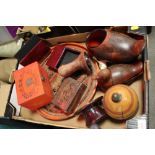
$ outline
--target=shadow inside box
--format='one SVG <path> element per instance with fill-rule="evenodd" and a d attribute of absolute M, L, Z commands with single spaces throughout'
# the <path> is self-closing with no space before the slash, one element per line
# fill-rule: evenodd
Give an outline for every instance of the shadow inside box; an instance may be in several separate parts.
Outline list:
<path fill-rule="evenodd" d="M 36 124 L 28 122 L 14 120 L 7 118 L 0 118 L 0 129 L 68 129 L 70 128 L 66 128 L 53 126 L 46 125 Z"/>

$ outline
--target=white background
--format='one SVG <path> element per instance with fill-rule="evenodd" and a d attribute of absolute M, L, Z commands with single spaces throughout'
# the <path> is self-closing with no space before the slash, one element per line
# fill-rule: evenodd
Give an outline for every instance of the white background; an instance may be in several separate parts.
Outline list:
<path fill-rule="evenodd" d="M 93 129 L 95 130 L 80 129 L 76 130 L 76 129 L 42 130 L 21 130 L 15 129 L 17 130 L 0 130 L 0 154 L 7 154 L 12 155 L 10 154 L 21 155 L 38 155 L 36 154 L 43 155 L 64 155 L 62 154 L 69 155 L 90 155 L 88 154 L 95 155 L 135 155 L 149 155 L 154 154 L 154 144 L 153 142 L 155 138 L 155 130 L 122 130 L 101 130 Z"/>
<path fill-rule="evenodd" d="M 56 1 L 50 0 L 0 0 L 0 23 L 6 25 L 20 25 L 21 23 L 24 25 L 67 25 L 71 26 L 78 25 L 103 25 L 107 26 L 114 25 L 153 25 L 155 16 L 155 6 L 153 0 L 113 0 L 54 0 Z"/>
<path fill-rule="evenodd" d="M 150 26 L 154 25 L 155 21 L 154 5 L 153 1 L 133 0 L 128 1 L 126 0 L 78 0 L 79 1 L 71 0 L 55 0 L 57 1 L 47 0 L 40 1 L 34 0 L 0 0 L 0 25 L 8 26 L 15 25 L 41 25 L 39 26 L 48 25 L 54 26 L 61 25 L 87 25 L 85 26 L 102 25 L 108 26 L 113 25 L 146 25 Z M 155 140 L 155 130 L 0 130 L 0 154 L 19 155 L 17 154 L 26 155 L 61 155 L 65 154 L 70 155 L 87 155 L 91 154 L 96 155 L 140 155 L 149 154 L 147 155 L 155 154 L 155 144 L 153 143 Z"/>

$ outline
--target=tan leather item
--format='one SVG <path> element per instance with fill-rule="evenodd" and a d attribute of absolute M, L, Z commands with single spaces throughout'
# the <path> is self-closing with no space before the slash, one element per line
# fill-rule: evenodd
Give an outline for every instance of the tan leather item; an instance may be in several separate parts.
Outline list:
<path fill-rule="evenodd" d="M 108 89 L 104 96 L 103 105 L 104 109 L 109 116 L 115 119 L 121 120 L 125 120 L 130 118 L 134 116 L 138 109 L 138 98 L 136 92 L 131 88 L 129 86 L 123 85 L 119 84 L 121 85 L 116 85 Z"/>
<path fill-rule="evenodd" d="M 0 80 L 6 82 L 12 83 L 13 82 L 12 79 L 12 71 L 16 70 L 17 60 L 18 59 L 2 59 L 4 60 L 0 60 Z"/>
<path fill-rule="evenodd" d="M 4 44 L 0 45 L 0 57 L 14 57 L 17 52 L 18 52 L 22 45 L 23 41 L 23 40 L 21 37 L 20 39 L 9 42 Z"/>
<path fill-rule="evenodd" d="M 5 107 L 6 107 L 9 95 L 10 94 L 11 84 L 10 84 L 0 81 L 0 116 L 4 116 L 5 111 Z"/>

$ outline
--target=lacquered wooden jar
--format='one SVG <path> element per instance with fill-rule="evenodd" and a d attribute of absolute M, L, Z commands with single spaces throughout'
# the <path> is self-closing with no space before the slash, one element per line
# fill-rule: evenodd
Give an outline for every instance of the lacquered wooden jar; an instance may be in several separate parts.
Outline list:
<path fill-rule="evenodd" d="M 103 101 L 103 106 L 106 113 L 111 117 L 118 120 L 125 120 L 130 118 L 134 116 L 136 113 L 138 109 L 138 98 L 136 93 L 133 89 L 128 86 L 120 84 L 121 85 L 117 85 L 113 86 L 106 91 Z"/>

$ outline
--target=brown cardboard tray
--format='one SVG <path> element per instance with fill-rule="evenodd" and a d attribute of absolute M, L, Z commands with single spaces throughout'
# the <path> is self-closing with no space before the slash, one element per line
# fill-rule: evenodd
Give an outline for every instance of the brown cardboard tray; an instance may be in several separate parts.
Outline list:
<path fill-rule="evenodd" d="M 54 121 L 43 118 L 39 113 L 33 112 L 27 109 L 22 107 L 20 111 L 20 115 L 18 116 L 12 116 L 12 119 L 35 123 L 37 124 L 41 124 L 54 126 L 70 128 L 87 128 L 84 120 L 80 120 L 79 121 L 78 116 L 76 116 L 67 120 L 59 121 Z M 144 77 L 136 81 L 130 85 L 136 92 L 138 96 L 139 102 L 139 109 L 136 115 L 137 116 L 141 116 L 143 113 L 144 115 L 144 106 L 146 109 L 145 113 L 146 112 L 147 114 L 148 102 L 148 83 L 150 71 L 149 70 L 149 64 L 147 58 L 147 46 L 145 51 L 144 49 Z M 64 36 L 53 38 L 47 40 L 51 45 L 52 46 L 62 43 L 71 42 L 84 43 L 89 33 L 79 33 L 81 34 L 76 34 Z M 120 123 L 121 122 L 110 120 L 112 119 L 107 119 L 102 123 L 100 127 L 102 128 L 109 129 L 121 129 L 126 128 L 126 126 L 125 121 Z M 97 90 L 96 94 L 95 94 L 94 98 L 96 98 L 101 95 L 104 95 L 103 92 Z"/>

